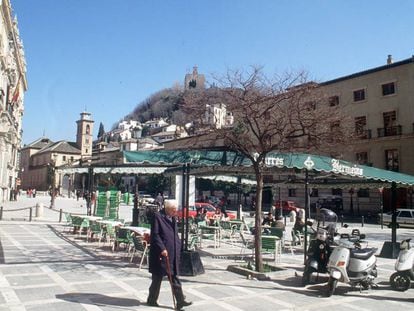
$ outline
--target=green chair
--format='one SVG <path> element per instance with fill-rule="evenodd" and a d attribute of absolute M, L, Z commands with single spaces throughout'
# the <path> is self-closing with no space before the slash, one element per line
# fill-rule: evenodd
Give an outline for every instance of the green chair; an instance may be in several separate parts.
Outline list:
<path fill-rule="evenodd" d="M 192 235 L 189 237 L 188 250 L 196 250 L 199 245 L 199 236 L 197 235 Z"/>
<path fill-rule="evenodd" d="M 239 234 L 241 239 L 241 243 L 240 258 L 242 260 L 244 259 L 246 250 L 251 250 L 252 253 L 251 254 L 252 258 L 254 256 L 254 252 L 255 244 L 254 236 L 245 232 L 246 231 L 240 231 Z"/>
<path fill-rule="evenodd" d="M 86 233 L 86 239 L 88 242 L 88 238 L 89 222 L 90 222 L 89 219 L 83 218 L 81 223 L 79 227 L 79 235 L 80 237 L 82 233 L 85 229 Z"/>
<path fill-rule="evenodd" d="M 136 254 L 140 254 L 141 256 L 140 264 L 139 265 L 139 269 L 141 269 L 144 259 L 147 258 L 148 263 L 149 246 L 143 239 L 137 236 L 133 235 L 131 235 L 131 237 L 133 244 L 132 254 L 131 255 L 130 262 L 133 262 L 133 260 Z"/>
<path fill-rule="evenodd" d="M 282 248 L 281 245 L 281 240 L 279 237 L 275 236 L 264 236 L 266 235 L 262 236 L 262 253 L 271 253 L 275 262 L 280 262 L 281 252 Z"/>
<path fill-rule="evenodd" d="M 130 234 L 130 230 L 120 227 L 115 227 L 115 237 L 113 243 L 113 250 L 115 250 L 122 244 L 124 244 L 126 250 L 130 249 L 129 248 L 129 245 L 131 241 Z"/>
<path fill-rule="evenodd" d="M 88 237 L 89 235 L 90 240 L 97 239 L 98 241 L 98 246 L 99 248 L 102 237 L 102 226 L 98 223 L 95 221 L 90 221 L 89 226 L 89 232 Z"/>
<path fill-rule="evenodd" d="M 73 231 L 74 235 L 78 229 L 79 230 L 80 227 L 83 221 L 83 218 L 78 216 L 72 216 L 71 219 L 72 221 Z"/>
<path fill-rule="evenodd" d="M 73 228 L 72 217 L 70 213 L 62 213 L 64 214 L 65 222 L 63 225 L 63 231 L 61 232 L 65 232 L 65 229 L 68 228 L 69 228 L 69 233 L 71 228 L 72 230 Z"/>
<path fill-rule="evenodd" d="M 106 224 L 103 228 L 103 237 L 104 245 L 107 241 L 111 247 L 112 251 L 114 250 L 114 245 L 113 243 L 115 239 L 116 233 L 114 227 L 110 224 Z"/>

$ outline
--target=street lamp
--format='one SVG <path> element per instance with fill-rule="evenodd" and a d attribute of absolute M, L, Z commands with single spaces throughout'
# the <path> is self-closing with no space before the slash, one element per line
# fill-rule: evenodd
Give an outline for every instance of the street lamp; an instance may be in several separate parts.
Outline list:
<path fill-rule="evenodd" d="M 51 197 L 50 208 L 54 208 L 55 204 L 55 199 L 56 193 L 55 189 L 56 179 L 55 172 L 56 166 L 57 154 L 52 154 L 52 156 L 49 164 L 48 164 L 50 180 L 50 193 Z"/>
<path fill-rule="evenodd" d="M 380 215 L 381 229 L 383 229 L 383 195 L 384 187 L 379 187 L 381 188 L 378 188 L 380 196 Z"/>
<path fill-rule="evenodd" d="M 353 198 L 354 190 L 352 187 L 349 191 L 350 197 L 350 212 L 352 216 L 354 214 L 353 203 Z"/>

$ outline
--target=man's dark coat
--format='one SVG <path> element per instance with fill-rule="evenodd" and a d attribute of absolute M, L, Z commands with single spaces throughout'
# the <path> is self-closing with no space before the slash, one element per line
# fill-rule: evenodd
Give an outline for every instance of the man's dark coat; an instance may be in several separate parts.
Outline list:
<path fill-rule="evenodd" d="M 163 275 L 167 275 L 166 259 L 162 257 L 160 261 L 161 253 L 165 248 L 168 252 L 172 274 L 177 274 L 178 276 L 180 258 L 181 244 L 178 234 L 178 230 L 176 221 L 174 217 L 170 221 L 167 217 L 163 210 L 160 212 L 154 212 L 151 228 L 150 253 L 149 258 L 149 272 L 153 274 Z"/>

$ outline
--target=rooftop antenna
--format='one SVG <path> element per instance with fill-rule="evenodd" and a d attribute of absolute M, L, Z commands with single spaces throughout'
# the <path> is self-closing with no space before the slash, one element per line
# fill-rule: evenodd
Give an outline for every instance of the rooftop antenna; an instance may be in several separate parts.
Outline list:
<path fill-rule="evenodd" d="M 43 129 L 43 137 L 47 137 L 45 135 L 45 129 Z"/>

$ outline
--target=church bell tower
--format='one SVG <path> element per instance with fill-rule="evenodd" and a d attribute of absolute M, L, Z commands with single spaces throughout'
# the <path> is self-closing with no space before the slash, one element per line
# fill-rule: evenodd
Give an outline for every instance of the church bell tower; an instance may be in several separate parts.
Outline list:
<path fill-rule="evenodd" d="M 76 143 L 78 147 L 81 151 L 81 158 L 87 157 L 91 158 L 92 154 L 92 143 L 93 139 L 92 135 L 93 131 L 93 126 L 94 122 L 91 118 L 91 114 L 88 112 L 82 112 L 80 115 L 80 120 L 76 121 L 77 125 L 77 130 Z"/>

